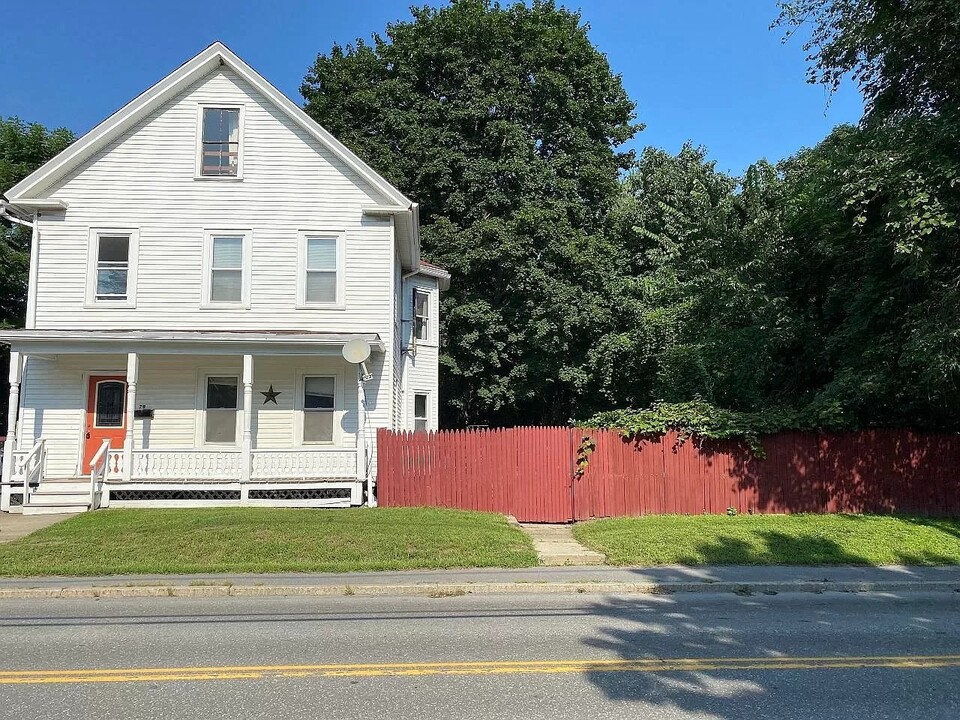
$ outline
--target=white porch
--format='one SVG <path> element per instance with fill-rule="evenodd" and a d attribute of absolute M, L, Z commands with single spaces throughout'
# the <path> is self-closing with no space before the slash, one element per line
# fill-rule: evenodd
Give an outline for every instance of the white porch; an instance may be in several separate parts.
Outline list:
<path fill-rule="evenodd" d="M 4 453 L 4 480 L 0 509 L 7 511 L 66 512 L 107 506 L 150 507 L 257 505 L 288 506 L 342 506 L 362 504 L 371 473 L 374 436 L 368 410 L 376 407 L 382 383 L 383 355 L 377 336 L 363 336 L 377 352 L 370 359 L 374 378 L 363 385 L 357 383 L 357 369 L 339 356 L 343 343 L 357 336 L 310 333 L 208 333 L 60 331 L 20 331 L 1 337 L 12 344 L 9 451 Z M 96 436 L 92 461 L 87 389 L 95 376 L 120 377 L 124 385 L 122 436 L 100 442 Z M 236 384 L 236 441 L 211 443 L 205 433 L 207 380 L 215 376 L 219 382 L 233 377 Z M 317 440 L 306 435 L 304 394 L 308 378 L 325 377 L 336 393 L 329 419 L 321 425 L 330 434 Z"/>

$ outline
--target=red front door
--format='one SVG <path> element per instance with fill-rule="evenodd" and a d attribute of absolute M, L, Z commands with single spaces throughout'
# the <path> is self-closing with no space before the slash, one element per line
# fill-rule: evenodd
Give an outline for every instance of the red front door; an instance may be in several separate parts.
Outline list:
<path fill-rule="evenodd" d="M 125 376 L 89 376 L 85 434 L 84 457 L 81 474 L 87 474 L 90 470 L 90 463 L 105 439 L 110 439 L 112 448 L 120 448 L 123 444 L 125 433 L 125 410 L 126 388 Z"/>

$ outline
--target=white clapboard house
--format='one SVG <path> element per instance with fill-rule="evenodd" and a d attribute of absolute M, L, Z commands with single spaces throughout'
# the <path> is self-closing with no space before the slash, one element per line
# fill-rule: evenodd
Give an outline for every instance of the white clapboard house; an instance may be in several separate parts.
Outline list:
<path fill-rule="evenodd" d="M 3 460 L 2 510 L 29 513 L 74 511 L 103 506 L 254 505 L 341 506 L 373 501 L 367 486 L 375 474 L 375 429 L 434 430 L 437 426 L 439 292 L 449 285 L 449 273 L 420 258 L 417 207 L 227 48 L 217 42 L 152 86 L 5 194 L 4 217 L 33 227 L 26 328 L 0 331 L 11 351 L 8 434 Z"/>

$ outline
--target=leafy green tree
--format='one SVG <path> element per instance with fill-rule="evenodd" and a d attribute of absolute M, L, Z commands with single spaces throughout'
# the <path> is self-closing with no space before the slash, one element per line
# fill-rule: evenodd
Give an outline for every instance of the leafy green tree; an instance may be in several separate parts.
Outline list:
<path fill-rule="evenodd" d="M 443 305 L 442 391 L 446 423 L 562 422 L 569 418 L 587 381 L 587 352 L 612 312 L 607 287 L 618 257 L 604 233 L 607 213 L 617 193 L 619 172 L 629 167 L 633 155 L 617 149 L 637 132 L 633 105 L 605 58 L 592 44 L 580 16 L 547 0 L 503 6 L 489 0 L 455 0 L 446 8 L 412 8 L 412 21 L 389 24 L 385 34 L 319 55 L 301 87 L 307 112 L 421 205 L 424 255 L 450 268 L 455 279 Z"/>
<path fill-rule="evenodd" d="M 63 128 L 51 132 L 38 123 L 27 124 L 16 117 L 0 119 L 0 193 L 4 193 L 10 188 L 69 145 L 74 138 L 71 132 Z M 27 228 L 0 220 L 0 327 L 22 326 L 25 319 L 26 299 L 29 276 L 30 233 Z M 0 434 L 6 434 L 7 391 L 0 392 Z M 10 352 L 5 347 L 0 350 L 0 372 L 5 386 Z"/>
<path fill-rule="evenodd" d="M 901 424 L 922 427 L 960 427 L 960 239 L 956 219 L 960 210 L 960 194 L 956 185 L 960 166 L 960 128 L 950 120 L 925 118 L 889 124 L 838 128 L 821 144 L 783 163 L 788 201 L 785 220 L 792 240 L 807 266 L 790 287 L 796 304 L 805 303 L 817 341 L 806 348 L 806 364 L 818 369 L 823 381 L 816 400 L 843 408 L 854 425 Z"/>
<path fill-rule="evenodd" d="M 960 108 L 960 5 L 952 0 L 781 0 L 778 24 L 791 30 L 807 26 L 812 30 L 805 45 L 811 64 L 808 76 L 811 82 L 824 84 L 835 91 L 845 76 L 851 75 L 862 90 L 870 113 L 880 116 L 911 114 L 922 116 Z"/>
<path fill-rule="evenodd" d="M 68 146 L 74 139 L 72 133 L 65 129 L 50 131 L 39 124 L 27 124 L 17 118 L 0 119 L 0 192 L 4 192 Z M 30 233 L 25 227 L 4 222 L 0 226 L 0 267 L 4 268 L 0 276 L 0 326 L 18 326 L 23 324 L 26 302 L 26 294 L 28 278 Z"/>
<path fill-rule="evenodd" d="M 787 390 L 781 348 L 789 347 L 797 331 L 794 315 L 785 304 L 780 277 L 792 259 L 781 228 L 782 181 L 773 167 L 764 161 L 751 167 L 742 181 L 717 171 L 702 149 L 687 145 L 676 155 L 648 147 L 622 185 L 622 194 L 611 215 L 611 233 L 625 253 L 625 277 L 618 287 L 617 305 L 622 309 L 611 329 L 591 350 L 591 374 L 598 396 L 617 404 L 641 407 L 656 401 L 679 402 L 695 398 L 736 409 L 755 409 Z"/>

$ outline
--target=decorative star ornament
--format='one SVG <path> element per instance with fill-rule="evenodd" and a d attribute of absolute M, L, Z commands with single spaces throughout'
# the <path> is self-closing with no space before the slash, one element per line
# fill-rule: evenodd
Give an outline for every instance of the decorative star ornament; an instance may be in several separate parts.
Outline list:
<path fill-rule="evenodd" d="M 265 398 L 263 403 L 264 405 L 272 401 L 275 405 L 278 404 L 277 397 L 282 393 L 279 391 L 274 391 L 272 384 L 269 387 L 268 391 L 261 391 L 261 393 Z"/>

